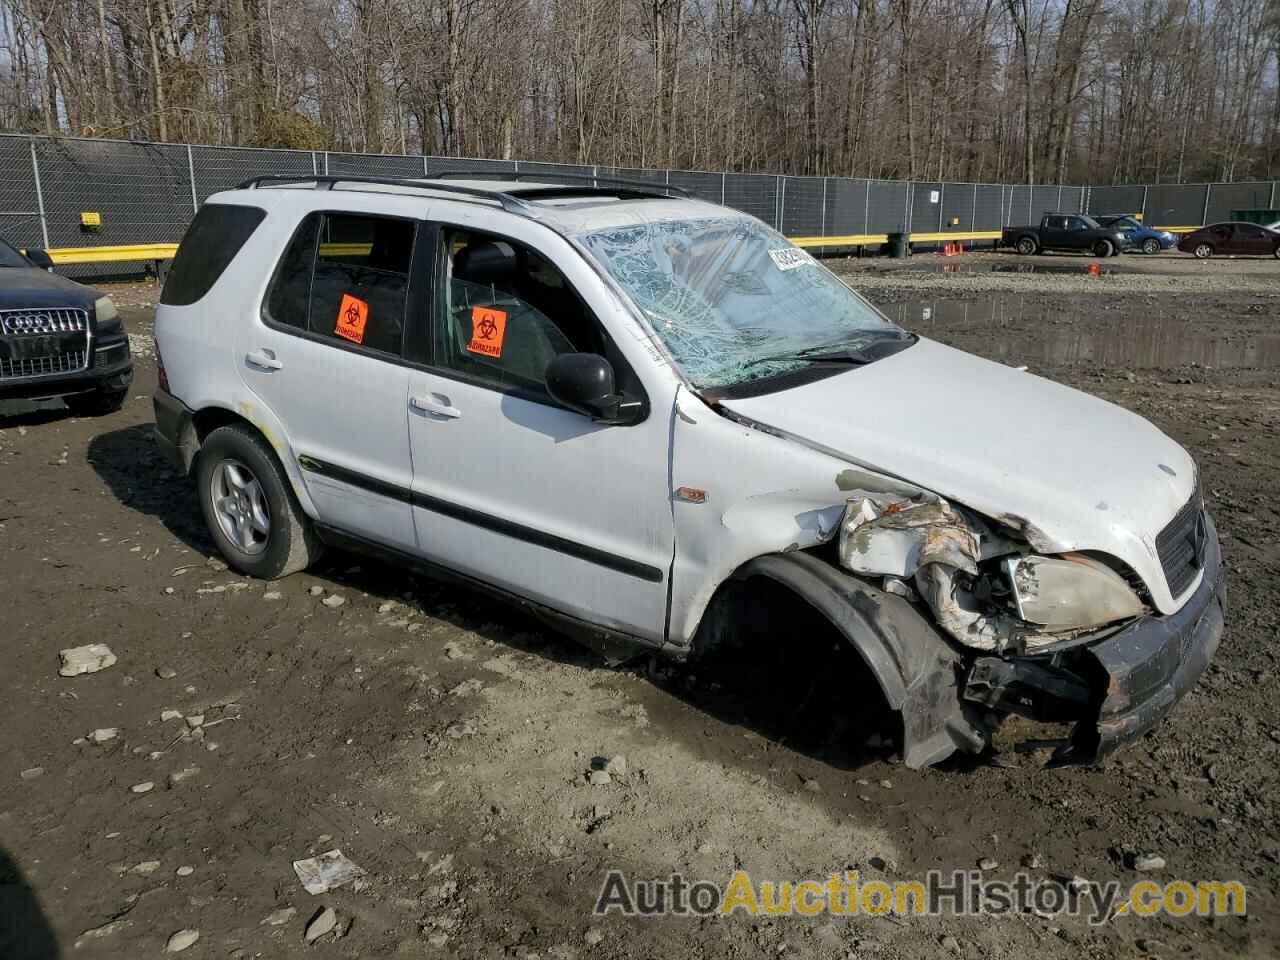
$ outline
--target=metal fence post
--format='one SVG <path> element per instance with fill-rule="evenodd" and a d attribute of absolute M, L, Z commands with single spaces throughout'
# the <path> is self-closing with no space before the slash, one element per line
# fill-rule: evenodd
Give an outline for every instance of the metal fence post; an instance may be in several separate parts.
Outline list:
<path fill-rule="evenodd" d="M 722 171 L 721 180 L 721 205 L 724 206 L 726 199 L 726 182 L 727 174 Z"/>
<path fill-rule="evenodd" d="M 938 232 L 943 232 L 944 228 L 943 219 L 944 221 L 945 199 L 945 182 L 940 182 L 939 195 Z"/>
<path fill-rule="evenodd" d="M 978 192 L 978 186 L 976 182 L 973 185 L 973 197 L 971 209 L 971 218 L 970 229 L 976 231 L 978 227 L 977 200 Z"/>
<path fill-rule="evenodd" d="M 785 182 L 782 176 L 779 175 L 775 177 L 775 203 L 774 228 L 780 232 L 783 232 L 783 224 L 785 209 Z"/>
<path fill-rule="evenodd" d="M 872 186 L 873 181 L 867 179 L 864 197 L 864 218 L 862 228 L 862 232 L 865 234 L 869 233 L 869 205 Z"/>
<path fill-rule="evenodd" d="M 423 165 L 423 172 L 424 178 L 430 178 L 429 165 L 429 161 L 427 156 L 423 155 L 422 159 Z M 313 155 L 313 166 L 314 164 L 314 153 Z"/>
<path fill-rule="evenodd" d="M 46 251 L 49 247 L 49 236 L 43 196 L 38 160 L 34 136 L 29 141 L 30 154 L 32 166 L 37 203 L 37 208 L 41 226 L 43 245 Z"/>
<path fill-rule="evenodd" d="M 822 184 L 822 194 L 820 224 L 820 236 L 826 236 L 826 211 L 827 189 L 827 177 L 823 177 Z"/>
<path fill-rule="evenodd" d="M 189 143 L 186 148 L 191 194 L 193 213 L 198 212 L 199 206 L 194 168 L 192 147 Z"/>
<path fill-rule="evenodd" d="M 326 150 L 323 155 L 324 159 L 324 175 L 328 176 L 329 172 L 329 154 Z"/>
<path fill-rule="evenodd" d="M 1147 209 L 1149 185 L 1143 185 L 1143 197 L 1141 211 L 1141 219 L 1144 224 L 1147 223 Z"/>
<path fill-rule="evenodd" d="M 1205 196 L 1201 221 L 1201 225 L 1207 223 L 1208 219 L 1208 210 L 1210 202 L 1211 190 L 1212 183 L 1205 183 Z"/>
<path fill-rule="evenodd" d="M 1058 212 L 1062 212 L 1062 187 L 1060 183 L 1058 186 L 1058 195 L 1056 207 Z"/>

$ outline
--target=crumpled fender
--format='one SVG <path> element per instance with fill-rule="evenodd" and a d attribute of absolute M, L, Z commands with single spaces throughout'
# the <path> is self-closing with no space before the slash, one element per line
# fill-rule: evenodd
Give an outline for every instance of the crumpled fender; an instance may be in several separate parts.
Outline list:
<path fill-rule="evenodd" d="M 902 757 L 907 767 L 918 768 L 940 762 L 958 749 L 979 753 L 988 741 L 974 711 L 960 701 L 960 657 L 939 634 L 937 629 L 900 597 L 886 593 L 808 553 L 767 554 L 749 562 L 734 574 L 736 580 L 762 575 L 788 588 L 815 608 L 853 645 L 874 675 L 890 707 L 901 714 L 903 730 Z"/>

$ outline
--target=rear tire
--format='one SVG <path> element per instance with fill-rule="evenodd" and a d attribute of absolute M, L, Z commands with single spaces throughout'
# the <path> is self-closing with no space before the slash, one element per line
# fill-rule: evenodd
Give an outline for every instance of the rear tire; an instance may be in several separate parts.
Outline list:
<path fill-rule="evenodd" d="M 1095 255 L 1100 258 L 1107 258 L 1111 256 L 1115 253 L 1115 246 L 1110 240 L 1099 240 L 1094 246 L 1093 251 Z"/>
<path fill-rule="evenodd" d="M 1280 245 L 1277 245 L 1273 250 L 1273 256 L 1278 260 L 1280 260 Z"/>
<path fill-rule="evenodd" d="M 1161 246 L 1160 241 L 1153 237 L 1149 237 L 1142 242 L 1142 253 L 1149 255 L 1158 254 L 1161 250 Z"/>
<path fill-rule="evenodd" d="M 84 417 L 94 417 L 107 415 L 119 411 L 124 403 L 128 393 L 128 389 L 111 389 L 99 388 L 90 392 L 63 397 L 65 404 L 73 415 Z"/>
<path fill-rule="evenodd" d="M 202 443 L 196 462 L 196 486 L 208 531 L 230 567 L 240 573 L 269 581 L 300 571 L 319 559 L 323 549 L 307 516 L 303 513 L 281 464 L 263 438 L 248 426 L 233 424 L 213 430 Z"/>
<path fill-rule="evenodd" d="M 1022 236 L 1015 242 L 1015 248 L 1017 253 L 1024 256 L 1036 254 L 1037 250 L 1037 243 L 1032 237 L 1026 236 Z"/>
<path fill-rule="evenodd" d="M 1202 260 L 1209 259 L 1213 254 L 1213 249 L 1210 244 L 1202 242 L 1196 245 L 1193 251 L 1195 257 Z"/>

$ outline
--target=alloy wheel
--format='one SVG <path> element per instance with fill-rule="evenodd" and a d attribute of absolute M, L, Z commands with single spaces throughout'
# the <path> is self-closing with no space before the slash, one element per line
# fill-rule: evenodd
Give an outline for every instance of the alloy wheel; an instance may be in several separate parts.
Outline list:
<path fill-rule="evenodd" d="M 257 555 L 266 549 L 271 527 L 270 513 L 265 493 L 258 479 L 243 462 L 232 459 L 223 459 L 215 466 L 210 477 L 209 495 L 215 517 L 224 536 L 238 549 L 249 555 Z"/>

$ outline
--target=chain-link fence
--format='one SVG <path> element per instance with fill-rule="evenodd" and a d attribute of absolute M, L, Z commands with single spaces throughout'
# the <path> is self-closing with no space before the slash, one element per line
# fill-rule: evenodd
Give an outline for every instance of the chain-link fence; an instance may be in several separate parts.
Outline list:
<path fill-rule="evenodd" d="M 935 234 L 984 232 L 1037 221 L 1048 212 L 1139 213 L 1152 225 L 1186 227 L 1230 218 L 1237 209 L 1274 209 L 1280 197 L 1276 182 L 1105 186 L 1043 186 L 900 181 L 639 169 L 513 161 L 259 149 L 4 135 L 0 136 L 0 233 L 16 245 L 52 248 L 178 242 L 197 207 L 211 195 L 251 177 L 268 174 L 377 176 L 414 178 L 452 172 L 543 174 L 551 173 L 620 178 L 680 187 L 701 198 L 742 210 L 794 237 L 855 238 L 894 232 Z M 80 275 L 141 271 L 143 264 L 114 263 L 70 268 Z M 99 214 L 99 226 L 81 224 L 85 211 Z"/>

